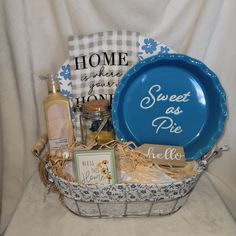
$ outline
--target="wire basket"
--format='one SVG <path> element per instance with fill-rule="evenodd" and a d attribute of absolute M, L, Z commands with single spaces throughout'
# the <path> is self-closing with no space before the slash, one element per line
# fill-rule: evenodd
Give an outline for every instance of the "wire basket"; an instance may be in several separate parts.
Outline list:
<path fill-rule="evenodd" d="M 159 216 L 171 214 L 179 210 L 184 205 L 195 186 L 198 180 L 212 159 L 221 155 L 222 152 L 228 148 L 224 147 L 222 148 L 216 148 L 208 154 L 203 157 L 198 163 L 197 171 L 195 176 L 189 177 L 182 180 L 163 184 L 129 184 L 91 185 L 79 184 L 74 182 L 70 182 L 58 176 L 53 172 L 52 167 L 49 163 L 45 166 L 47 173 L 48 171 L 49 182 L 54 183 L 59 192 L 63 195 L 63 203 L 66 208 L 73 213 L 79 216 L 86 217 L 100 217 L 98 218 L 107 217 L 109 218 L 114 217 L 129 217 L 152 216 Z"/>

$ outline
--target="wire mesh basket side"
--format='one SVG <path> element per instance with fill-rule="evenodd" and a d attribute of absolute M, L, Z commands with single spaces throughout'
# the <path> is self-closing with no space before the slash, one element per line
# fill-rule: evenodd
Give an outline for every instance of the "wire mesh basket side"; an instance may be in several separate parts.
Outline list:
<path fill-rule="evenodd" d="M 160 216 L 172 214 L 179 210 L 186 202 L 191 192 L 189 192 L 184 196 L 176 199 L 170 200 L 166 200 L 154 202 L 149 201 L 139 202 L 128 202 L 98 203 L 94 203 L 78 201 L 74 199 L 64 197 L 64 206 L 72 213 L 82 217 L 101 218 L 127 217 Z"/>
<path fill-rule="evenodd" d="M 51 185 L 57 188 L 63 200 L 61 201 L 69 211 L 79 216 L 90 217 L 128 217 L 151 216 L 156 216 L 172 214 L 180 209 L 184 205 L 195 186 L 198 180 L 211 161 L 216 157 L 221 156 L 222 152 L 228 150 L 228 146 L 224 146 L 220 148 L 215 147 L 211 152 L 203 156 L 203 157 L 198 163 L 197 174 L 183 180 L 165 184 L 119 184 L 103 186 L 105 185 L 82 185 L 78 183 L 68 181 L 56 175 L 53 171 L 50 163 L 43 159 L 38 152 L 33 154 L 44 164 L 47 174 L 47 186 L 49 191 Z"/>

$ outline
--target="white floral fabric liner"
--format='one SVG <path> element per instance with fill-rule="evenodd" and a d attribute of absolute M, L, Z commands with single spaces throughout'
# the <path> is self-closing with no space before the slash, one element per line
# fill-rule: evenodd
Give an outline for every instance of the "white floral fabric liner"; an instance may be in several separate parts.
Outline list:
<path fill-rule="evenodd" d="M 103 202 L 148 202 L 164 200 L 171 200 L 183 197 L 187 194 L 192 190 L 205 169 L 206 165 L 204 161 L 199 162 L 196 170 L 197 174 L 194 176 L 188 177 L 181 180 L 172 181 L 160 184 L 141 184 L 137 183 L 125 184 L 114 184 L 116 185 L 109 184 L 105 184 L 97 185 L 93 184 L 87 185 L 69 182 L 58 176 L 52 171 L 52 167 L 48 164 L 46 165 L 46 169 L 49 174 L 50 178 L 55 184 L 60 193 L 69 198 L 80 201 L 85 202 L 92 202 L 96 203 Z"/>

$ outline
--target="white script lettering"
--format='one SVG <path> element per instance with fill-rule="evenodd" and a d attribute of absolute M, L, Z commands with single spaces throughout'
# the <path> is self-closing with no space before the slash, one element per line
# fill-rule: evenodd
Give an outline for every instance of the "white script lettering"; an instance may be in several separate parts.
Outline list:
<path fill-rule="evenodd" d="M 169 148 L 165 149 L 164 153 L 159 153 L 155 154 L 154 151 L 153 147 L 151 147 L 148 149 L 148 153 L 147 153 L 149 158 L 153 159 L 157 159 L 174 160 L 180 160 L 185 156 L 180 153 L 176 151 L 178 150 L 175 148 Z"/>
<path fill-rule="evenodd" d="M 165 129 L 170 131 L 170 133 L 175 133 L 177 134 L 182 132 L 183 131 L 181 126 L 177 125 L 171 118 L 166 116 L 161 116 L 163 117 L 159 117 L 155 118 L 152 122 L 152 126 L 155 127 L 157 127 L 156 130 L 157 135 L 160 129 Z"/>
<path fill-rule="evenodd" d="M 157 84 L 152 86 L 151 86 L 148 91 L 148 95 L 150 95 L 145 97 L 141 100 L 140 105 L 140 107 L 143 109 L 148 109 L 154 106 L 156 102 L 167 101 L 172 102 L 176 102 L 181 103 L 181 102 L 185 103 L 189 101 L 189 97 L 191 94 L 190 90 L 186 93 L 178 95 L 173 94 L 173 95 L 164 94 L 162 93 L 157 93 L 161 91 L 161 86 Z"/>

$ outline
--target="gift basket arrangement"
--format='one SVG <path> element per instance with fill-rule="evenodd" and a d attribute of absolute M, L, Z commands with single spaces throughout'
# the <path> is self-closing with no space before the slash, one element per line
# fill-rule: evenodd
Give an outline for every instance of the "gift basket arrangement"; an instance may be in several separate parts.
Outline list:
<path fill-rule="evenodd" d="M 175 53 L 172 49 L 156 40 L 142 36 L 138 33 L 123 30 L 102 32 L 85 36 L 74 36 L 69 38 L 69 61 L 62 65 L 58 75 L 42 76 L 41 78 L 47 79 L 49 95 L 44 102 L 44 106 L 47 134 L 41 136 L 33 148 L 34 155 L 40 159 L 39 170 L 41 179 L 50 191 L 58 191 L 60 195 L 60 200 L 67 209 L 79 216 L 92 217 L 128 217 L 165 215 L 174 213 L 184 205 L 194 187 L 211 160 L 222 153 L 227 147 L 217 148 L 216 143 L 223 131 L 227 114 L 226 96 L 217 76 L 203 63 L 186 55 Z"/>

